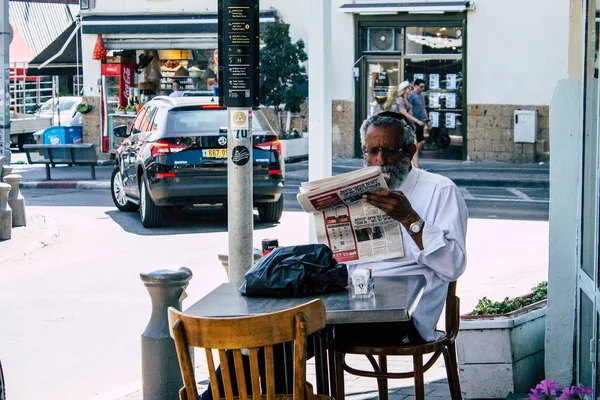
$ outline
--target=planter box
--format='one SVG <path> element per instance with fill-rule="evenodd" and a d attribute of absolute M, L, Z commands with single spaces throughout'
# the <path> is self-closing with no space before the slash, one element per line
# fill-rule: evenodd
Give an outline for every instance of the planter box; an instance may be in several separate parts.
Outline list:
<path fill-rule="evenodd" d="M 285 161 L 296 161 L 306 159 L 308 158 L 308 137 L 301 137 L 303 138 L 294 139 L 280 140 L 282 148 L 282 153 Z"/>
<path fill-rule="evenodd" d="M 505 398 L 512 393 L 526 393 L 544 378 L 544 355 L 546 299 L 506 315 L 492 316 L 478 316 L 462 315 L 460 323 L 460 330 L 457 340 L 457 348 L 461 389 L 464 399 L 480 399 Z"/>

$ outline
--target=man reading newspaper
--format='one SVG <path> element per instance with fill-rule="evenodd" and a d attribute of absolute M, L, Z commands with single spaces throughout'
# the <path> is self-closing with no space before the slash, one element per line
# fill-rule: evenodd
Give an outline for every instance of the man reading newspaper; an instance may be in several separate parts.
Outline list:
<path fill-rule="evenodd" d="M 375 324 L 343 324 L 335 327 L 335 340 L 349 341 L 354 344 L 379 345 L 431 341 L 435 339 L 435 328 L 443 308 L 449 282 L 456 280 L 464 271 L 466 262 L 465 239 L 468 213 L 465 202 L 454 183 L 445 177 L 412 167 L 411 160 L 416 150 L 414 132 L 401 115 L 393 112 L 383 112 L 367 119 L 361 127 L 361 140 L 367 169 L 304 184 L 298 199 L 303 208 L 318 215 L 324 213 L 323 226 L 336 226 L 338 237 L 333 243 L 349 247 L 347 241 L 371 241 L 373 252 L 362 252 L 360 244 L 346 255 L 350 273 L 357 268 L 371 268 L 374 276 L 423 275 L 426 279 L 426 286 L 411 321 Z M 277 394 L 286 392 L 283 356 L 279 347 L 275 356 L 275 384 Z M 365 222 L 366 231 L 348 232 L 345 225 L 350 218 L 378 219 L 376 224 Z M 212 399 L 210 387 L 200 396 L 204 400 Z M 377 254 L 377 244 L 384 239 L 386 243 Z M 228 354 L 229 368 L 233 368 L 232 356 Z M 326 238 L 333 231 L 323 228 Z M 314 351 L 309 341 L 309 358 Z M 360 194 L 361 201 L 355 196 L 358 190 Z M 317 226 L 317 236 L 323 240 Z M 364 201 L 375 207 L 364 206 Z M 353 210 L 360 215 L 352 216 Z"/>
<path fill-rule="evenodd" d="M 366 119 L 361 128 L 361 139 L 366 167 L 379 166 L 385 175 L 389 189 L 381 189 L 374 193 L 366 193 L 362 196 L 366 202 L 380 210 L 396 222 L 403 234 L 395 237 L 402 242 L 403 256 L 362 263 L 356 263 L 349 266 L 350 273 L 357 268 L 371 268 L 374 276 L 422 275 L 426 278 L 426 286 L 411 321 L 377 324 L 353 324 L 336 326 L 335 340 L 350 341 L 354 344 L 374 345 L 397 344 L 401 341 L 411 343 L 434 340 L 436 326 L 444 305 L 449 282 L 456 280 L 464 271 L 466 263 L 466 251 L 465 242 L 468 213 L 465 201 L 454 183 L 446 177 L 412 167 L 411 160 L 416 151 L 414 132 L 401 115 L 393 112 L 384 112 Z"/>

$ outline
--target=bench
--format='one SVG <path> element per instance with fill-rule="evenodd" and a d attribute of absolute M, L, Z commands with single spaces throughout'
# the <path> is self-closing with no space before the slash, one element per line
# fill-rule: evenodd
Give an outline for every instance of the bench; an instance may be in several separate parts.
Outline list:
<path fill-rule="evenodd" d="M 81 165 L 89 165 L 91 168 L 91 175 L 92 179 L 96 180 L 95 168 L 97 161 L 96 151 L 94 144 L 59 144 L 55 145 L 49 144 L 31 144 L 22 146 L 26 154 L 29 164 L 45 164 L 46 168 L 46 179 L 51 181 L 50 164 L 53 168 L 56 164 Z"/>

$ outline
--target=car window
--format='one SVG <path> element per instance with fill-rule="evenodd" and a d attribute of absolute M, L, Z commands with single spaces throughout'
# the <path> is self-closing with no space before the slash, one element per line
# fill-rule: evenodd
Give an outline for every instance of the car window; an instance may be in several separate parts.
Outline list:
<path fill-rule="evenodd" d="M 82 126 L 82 115 L 80 112 L 76 112 L 75 116 L 73 118 L 69 124 L 71 126 Z"/>
<path fill-rule="evenodd" d="M 167 109 L 163 108 L 157 108 L 157 110 L 154 117 L 151 131 L 153 132 L 157 132 L 159 127 L 160 126 L 165 125 L 168 112 Z"/>
<path fill-rule="evenodd" d="M 144 121 L 144 117 L 148 107 L 143 107 L 138 114 L 133 124 L 132 128 L 131 133 L 134 134 L 141 132 L 141 128 Z"/>
<path fill-rule="evenodd" d="M 148 108 L 145 114 L 144 119 L 141 126 L 141 131 L 143 132 L 147 132 L 151 131 L 151 126 L 153 117 L 156 110 L 156 108 L 154 107 L 148 107 Z"/>
<path fill-rule="evenodd" d="M 209 109 L 203 110 L 191 109 L 187 110 L 183 109 L 172 110 L 168 113 L 166 130 L 167 136 L 174 136 L 184 134 L 211 133 L 217 133 L 222 129 L 227 129 L 228 125 L 227 110 L 219 110 Z M 257 118 L 252 118 L 253 133 L 264 132 L 264 130 Z"/>

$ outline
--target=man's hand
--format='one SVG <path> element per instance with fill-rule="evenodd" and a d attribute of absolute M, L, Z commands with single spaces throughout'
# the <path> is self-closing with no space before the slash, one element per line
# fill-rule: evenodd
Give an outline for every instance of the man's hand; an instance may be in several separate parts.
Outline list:
<path fill-rule="evenodd" d="M 368 193 L 363 195 L 363 199 L 370 204 L 382 210 L 392 218 L 398 221 L 408 230 L 411 224 L 418 221 L 420 217 L 416 211 L 412 207 L 406 196 L 401 191 L 392 191 L 381 189 L 376 194 Z M 424 250 L 423 239 L 423 231 L 411 236 L 415 243 L 416 243 L 420 250 Z"/>
<path fill-rule="evenodd" d="M 420 126 L 424 126 L 424 122 L 419 120 L 416 120 L 415 123 Z"/>
<path fill-rule="evenodd" d="M 382 210 L 392 218 L 404 224 L 407 221 L 413 219 L 416 214 L 409 201 L 403 193 L 399 191 L 398 192 L 381 189 L 376 194 L 370 193 L 363 195 L 363 198 L 370 204 Z"/>

